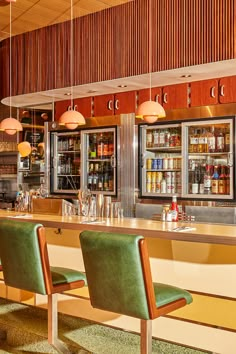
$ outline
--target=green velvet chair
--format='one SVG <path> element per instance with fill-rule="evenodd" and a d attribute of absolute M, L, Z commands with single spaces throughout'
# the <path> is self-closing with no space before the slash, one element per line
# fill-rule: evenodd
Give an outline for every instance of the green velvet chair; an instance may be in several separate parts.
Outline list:
<path fill-rule="evenodd" d="M 191 294 L 186 291 L 176 287 L 164 284 L 152 282 L 152 278 L 146 241 L 143 236 L 124 234 L 89 231 L 83 231 L 80 235 L 80 240 L 91 303 L 93 307 L 103 310 L 109 311 L 137 318 L 141 320 L 141 354 L 152 353 L 152 320 L 184 306 L 192 302 Z"/>
<path fill-rule="evenodd" d="M 14 220 L 0 220 L 0 256 L 2 265 L 4 280 L 5 284 L 15 288 L 26 290 L 35 293 L 46 295 L 48 296 L 48 340 L 50 344 L 56 348 L 58 352 L 65 353 L 70 353 L 65 344 L 58 340 L 57 294 L 67 290 L 83 287 L 86 283 L 86 278 L 84 273 L 74 270 L 58 267 L 50 267 L 44 227 L 40 224 L 36 224 L 29 222 L 22 222 Z"/>

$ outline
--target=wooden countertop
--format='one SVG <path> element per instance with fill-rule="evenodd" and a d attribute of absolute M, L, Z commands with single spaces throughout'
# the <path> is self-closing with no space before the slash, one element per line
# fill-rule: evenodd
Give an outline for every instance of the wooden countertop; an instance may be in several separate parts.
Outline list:
<path fill-rule="evenodd" d="M 11 212 L 3 210 L 0 210 L 0 219 L 7 218 L 28 222 L 33 222 L 42 223 L 45 227 L 67 229 L 82 231 L 83 230 L 92 230 L 123 233 L 138 234 L 148 237 L 159 238 L 173 240 L 185 241 L 203 243 L 221 244 L 230 245 L 236 245 L 236 225 L 210 224 L 192 223 L 190 224 L 178 222 L 164 222 L 145 219 L 133 218 L 127 218 L 119 219 L 115 218 L 111 219 L 99 220 L 101 223 L 83 223 L 84 218 L 77 216 L 64 216 L 35 214 L 27 214 L 16 212 Z M 182 232 L 174 232 L 173 229 L 182 225 L 196 228 L 193 230 Z"/>

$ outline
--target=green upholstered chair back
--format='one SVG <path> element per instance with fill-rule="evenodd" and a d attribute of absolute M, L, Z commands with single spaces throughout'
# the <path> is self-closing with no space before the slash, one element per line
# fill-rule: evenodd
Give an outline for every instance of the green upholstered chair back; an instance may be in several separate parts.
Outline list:
<path fill-rule="evenodd" d="M 139 242 L 143 237 L 134 235 L 87 231 L 83 231 L 80 235 L 81 248 L 83 256 L 91 303 L 93 307 L 109 311 L 143 319 L 150 319 L 147 301 L 142 266 L 139 249 Z"/>
<path fill-rule="evenodd" d="M 33 223 L 14 221 L 16 220 L 2 220 L 0 223 L 0 256 L 3 269 L 4 280 L 7 285 L 17 288 L 22 289 L 41 294 L 46 294 L 46 291 L 42 266 L 38 236 L 38 230 L 42 225 Z"/>

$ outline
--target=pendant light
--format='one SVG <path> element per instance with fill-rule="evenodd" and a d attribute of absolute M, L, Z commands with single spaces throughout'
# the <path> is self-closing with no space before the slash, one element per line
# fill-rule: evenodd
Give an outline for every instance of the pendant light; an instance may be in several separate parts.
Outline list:
<path fill-rule="evenodd" d="M 149 0 L 149 53 L 149 83 L 150 97 L 149 101 L 146 101 L 139 105 L 136 116 L 136 118 L 140 118 L 147 122 L 148 123 L 152 123 L 156 122 L 159 118 L 163 118 L 166 116 L 164 108 L 157 102 L 156 101 L 152 101 L 151 93 L 152 85 L 152 80 L 151 82 L 152 77 L 151 72 L 152 74 L 152 0 Z"/>
<path fill-rule="evenodd" d="M 32 148 L 31 150 L 31 146 L 29 142 L 25 141 L 24 141 L 20 143 L 19 143 L 17 147 L 19 152 L 21 156 L 21 157 L 25 157 L 29 155 L 30 155 Z"/>
<path fill-rule="evenodd" d="M 71 9 L 70 38 L 71 42 L 70 44 L 71 48 L 70 59 L 70 72 L 71 90 L 70 94 L 71 98 L 71 104 L 70 109 L 63 113 L 59 119 L 59 125 L 63 125 L 67 128 L 71 130 L 77 129 L 76 128 L 80 125 L 84 125 L 86 124 L 83 115 L 73 108 L 73 68 L 74 64 L 73 51 L 73 0 L 71 0 Z"/>
<path fill-rule="evenodd" d="M 9 47 L 9 90 L 10 98 L 9 102 L 10 106 L 10 117 L 2 120 L 0 123 L 0 130 L 5 132 L 10 135 L 14 135 L 16 132 L 24 130 L 23 129 L 21 123 L 16 119 L 12 117 L 11 95 L 12 87 L 12 81 L 11 77 L 12 71 L 12 37 L 12 25 L 11 21 L 12 17 L 11 9 L 12 11 L 11 2 L 13 2 L 9 0 L 10 6 L 10 28 Z"/>

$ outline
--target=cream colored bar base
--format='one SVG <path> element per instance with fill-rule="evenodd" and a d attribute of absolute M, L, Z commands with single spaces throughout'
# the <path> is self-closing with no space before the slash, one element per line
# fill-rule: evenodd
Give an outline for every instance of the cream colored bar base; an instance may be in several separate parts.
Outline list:
<path fill-rule="evenodd" d="M 47 227 L 47 238 L 49 245 L 50 262 L 54 265 L 59 265 L 82 270 L 83 264 L 79 241 L 79 234 L 81 230 L 88 229 L 126 233 L 142 234 L 147 238 L 153 276 L 154 281 L 163 282 L 183 287 L 189 290 L 226 297 L 235 298 L 236 290 L 235 274 L 236 268 L 236 225 L 219 225 L 199 224 L 187 225 L 197 229 L 183 232 L 174 232 L 174 228 L 182 225 L 177 223 L 163 223 L 156 221 L 137 219 L 107 220 L 97 224 L 83 224 L 80 217 L 64 217 L 33 215 L 32 218 L 19 217 L 20 220 L 40 222 Z M 236 332 L 236 316 L 235 306 L 232 306 L 232 311 L 226 309 L 225 303 L 229 300 L 219 299 L 220 306 L 212 307 L 208 306 L 203 323 L 199 324 L 171 318 L 161 318 L 153 321 L 153 336 L 159 338 L 223 354 L 235 354 Z M 59 302 L 59 311 L 94 320 L 108 325 L 139 332 L 139 321 L 135 319 L 104 312 L 91 308 L 89 301 L 84 299 L 78 299 L 63 295 Z M 180 318 L 186 318 L 191 321 L 199 321 L 199 313 L 202 309 L 202 304 L 196 297 L 192 305 L 186 306 L 186 310 L 176 311 L 172 314 Z M 228 327 L 228 331 L 216 327 L 219 321 L 213 315 L 217 313 L 222 315 L 222 325 Z M 46 299 L 37 295 L 36 301 L 38 305 L 46 305 Z M 233 319 L 231 324 L 224 324 L 224 318 L 230 317 Z M 5 212 L 0 212 L 0 218 L 12 215 Z"/>

